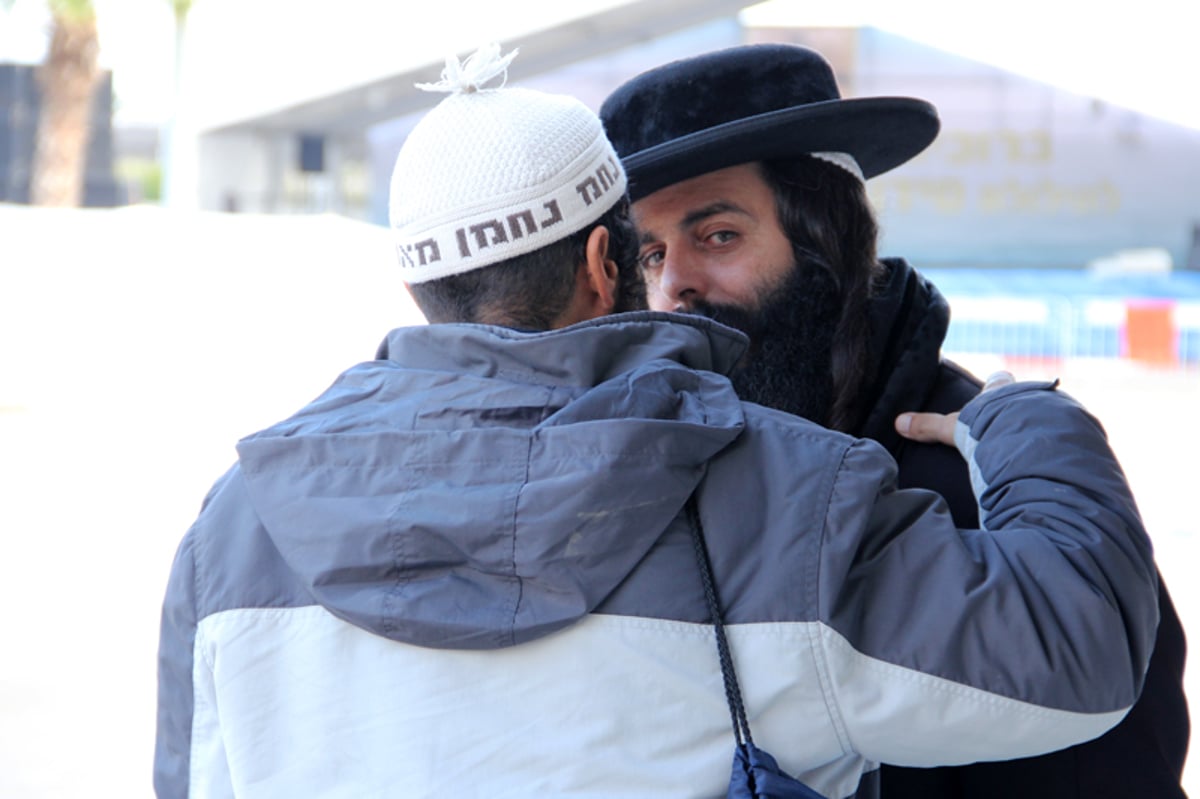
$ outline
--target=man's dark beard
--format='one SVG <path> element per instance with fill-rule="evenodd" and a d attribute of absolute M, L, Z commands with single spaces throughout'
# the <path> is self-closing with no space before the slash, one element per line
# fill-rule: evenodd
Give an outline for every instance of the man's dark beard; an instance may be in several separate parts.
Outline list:
<path fill-rule="evenodd" d="M 692 311 L 745 332 L 751 339 L 751 347 L 729 377 L 741 399 L 797 415 L 822 424 L 828 423 L 833 397 L 831 366 L 833 336 L 840 313 L 839 294 L 828 269 L 808 257 L 798 256 L 798 261 L 783 283 L 762 299 L 758 309 L 750 310 L 735 306 L 710 304 L 702 301 L 695 303 Z"/>

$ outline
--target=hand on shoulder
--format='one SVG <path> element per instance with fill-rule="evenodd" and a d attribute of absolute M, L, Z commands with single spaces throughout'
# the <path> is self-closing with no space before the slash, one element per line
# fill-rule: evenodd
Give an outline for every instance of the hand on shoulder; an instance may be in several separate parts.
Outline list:
<path fill-rule="evenodd" d="M 959 413 L 944 414 L 928 412 L 908 412 L 899 415 L 895 421 L 895 428 L 904 438 L 925 443 L 939 443 L 954 447 L 954 432 Z M 981 391 L 985 392 L 1016 382 L 1014 376 L 1006 371 L 998 371 L 988 377 Z"/>

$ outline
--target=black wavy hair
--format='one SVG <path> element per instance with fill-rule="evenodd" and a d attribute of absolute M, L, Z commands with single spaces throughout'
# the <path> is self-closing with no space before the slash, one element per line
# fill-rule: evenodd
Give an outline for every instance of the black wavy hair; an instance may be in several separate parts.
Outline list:
<path fill-rule="evenodd" d="M 876 248 L 879 230 L 863 182 L 839 166 L 808 156 L 762 162 L 762 174 L 774 195 L 780 224 L 791 243 L 798 264 L 807 257 L 827 267 L 836 285 L 840 310 L 833 336 L 831 365 L 833 396 L 827 425 L 842 432 L 852 432 L 861 421 L 864 409 L 864 391 L 869 379 L 868 371 L 871 336 L 868 312 L 869 302 L 884 276 L 884 268 L 878 261 Z"/>

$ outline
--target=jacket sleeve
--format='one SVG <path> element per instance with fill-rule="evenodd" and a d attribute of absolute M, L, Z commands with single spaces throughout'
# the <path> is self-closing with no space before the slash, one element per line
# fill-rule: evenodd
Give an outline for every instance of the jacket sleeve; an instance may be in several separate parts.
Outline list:
<path fill-rule="evenodd" d="M 234 795 L 215 699 L 215 685 L 211 657 L 205 654 L 203 618 L 203 557 L 208 536 L 204 534 L 204 513 L 184 538 L 177 552 L 168 583 L 163 606 L 158 657 L 158 695 L 157 730 L 153 780 L 156 796 L 160 799 L 229 797 Z"/>
<path fill-rule="evenodd" d="M 894 471 L 873 468 L 880 455 L 868 441 L 852 446 L 836 480 L 822 555 L 821 634 L 833 710 L 842 723 L 848 746 L 872 760 L 919 767 L 1016 758 L 1054 750 L 1096 737 L 1115 725 L 1135 702 L 1142 685 L 1158 621 L 1156 573 L 1150 545 L 1128 486 L 1098 422 L 1053 385 L 1022 383 L 987 393 L 969 403 L 959 417 L 957 443 L 967 461 L 980 510 L 981 530 L 956 530 L 941 498 L 921 490 L 894 490 Z M 869 474 L 882 475 L 874 505 L 855 507 Z"/>
<path fill-rule="evenodd" d="M 159 799 L 188 796 L 191 761 L 191 741 L 194 704 L 193 679 L 193 659 L 196 625 L 194 538 L 189 534 L 179 547 L 172 567 L 162 611 L 158 659 L 158 701 L 156 747 L 154 762 L 154 788 Z"/>

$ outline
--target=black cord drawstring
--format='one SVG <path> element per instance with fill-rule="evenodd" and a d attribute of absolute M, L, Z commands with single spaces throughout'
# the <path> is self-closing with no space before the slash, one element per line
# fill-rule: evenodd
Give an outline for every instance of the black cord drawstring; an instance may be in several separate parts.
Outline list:
<path fill-rule="evenodd" d="M 687 513 L 690 524 L 695 552 L 704 585 L 704 589 L 716 638 L 718 653 L 726 695 L 735 736 L 738 743 L 753 744 L 740 690 L 724 629 L 722 614 L 704 538 L 696 497 L 693 492 L 687 503 Z"/>

